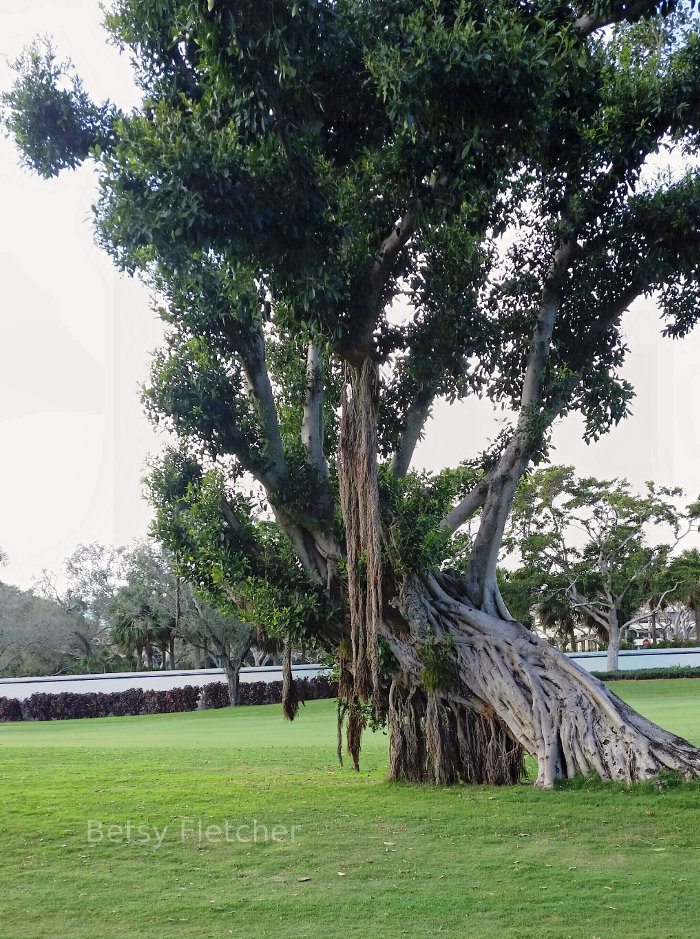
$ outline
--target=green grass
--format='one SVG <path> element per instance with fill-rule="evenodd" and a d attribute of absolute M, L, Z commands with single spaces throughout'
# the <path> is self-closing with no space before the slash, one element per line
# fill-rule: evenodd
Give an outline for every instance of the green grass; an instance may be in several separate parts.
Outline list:
<path fill-rule="evenodd" d="M 360 775 L 336 765 L 334 702 L 310 702 L 293 725 L 284 724 L 277 706 L 156 716 L 0 726 L 0 828 L 2 836 L 0 875 L 0 936 L 15 939 L 60 935 L 76 939 L 103 937 L 378 937 L 447 935 L 457 937 L 688 937 L 696 934 L 700 903 L 700 785 L 678 785 L 658 791 L 648 784 L 628 789 L 589 782 L 543 794 L 526 785 L 506 789 L 400 786 L 385 783 L 386 737 L 366 735 Z M 700 680 L 617 682 L 614 690 L 656 721 L 700 744 Z M 250 843 L 200 840 L 196 831 L 180 839 L 182 819 L 201 819 L 203 825 L 246 824 L 296 826 L 295 839 Z M 167 831 L 160 846 L 119 839 L 88 844 L 89 819 L 123 827 L 127 822 Z"/>

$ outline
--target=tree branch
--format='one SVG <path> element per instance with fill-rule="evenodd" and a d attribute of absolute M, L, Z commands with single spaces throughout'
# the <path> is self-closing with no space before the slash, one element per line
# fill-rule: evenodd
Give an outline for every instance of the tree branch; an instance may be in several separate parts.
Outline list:
<path fill-rule="evenodd" d="M 391 462 L 391 473 L 398 478 L 405 476 L 409 469 L 415 449 L 429 415 L 435 395 L 433 390 L 418 393 L 407 410 L 403 429 L 400 435 L 398 445 Z"/>
<path fill-rule="evenodd" d="M 579 593 L 573 582 L 567 590 L 568 597 L 573 601 L 572 608 L 577 609 L 583 609 L 596 623 L 607 631 L 609 624 L 607 617 L 598 610 L 600 606 L 606 606 L 606 604 L 595 603 L 588 600 Z M 612 611 L 615 608 L 611 606 Z"/>
<path fill-rule="evenodd" d="M 264 440 L 263 451 L 268 467 L 261 473 L 256 471 L 255 476 L 265 485 L 266 489 L 274 491 L 288 474 L 281 437 L 276 407 L 265 359 L 265 344 L 262 325 L 258 324 L 255 328 L 252 338 L 241 350 L 244 371 L 249 390 L 249 396 L 256 406 L 256 410 Z"/>
<path fill-rule="evenodd" d="M 568 365 L 575 373 L 562 383 L 556 393 L 551 397 L 547 407 L 547 425 L 550 426 L 568 402 L 581 379 L 581 370 L 588 361 L 587 353 L 611 326 L 615 324 L 635 299 L 643 293 L 645 286 L 637 279 L 620 297 L 617 301 L 598 314 L 586 335 L 585 340 L 578 345 L 576 355 L 569 360 Z M 463 499 L 441 522 L 441 527 L 449 529 L 453 533 L 484 505 L 490 483 L 497 471 L 496 467 L 472 490 Z M 522 399 L 528 398 L 531 406 L 534 402 L 533 396 L 537 386 L 537 366 L 534 358 L 538 359 L 541 367 L 543 360 L 546 367 L 543 343 L 545 335 L 538 323 L 535 335 L 535 341 L 528 364 L 528 388 L 523 388 Z"/>
<path fill-rule="evenodd" d="M 514 436 L 504 451 L 489 481 L 480 524 L 471 554 L 466 578 L 476 601 L 481 605 L 490 603 L 487 594 L 492 592 L 496 603 L 496 569 L 504 530 L 519 480 L 529 461 L 533 443 L 532 423 L 541 400 L 554 325 L 561 305 L 564 278 L 570 266 L 576 245 L 573 240 L 561 243 L 554 255 L 551 272 L 544 285 L 521 394 L 521 406 Z"/>
<path fill-rule="evenodd" d="M 415 206 L 410 206 L 388 236 L 382 242 L 378 256 L 369 275 L 369 290 L 365 309 L 360 317 L 361 337 L 359 353 L 363 356 L 366 352 L 366 346 L 374 328 L 376 312 L 378 308 L 382 293 L 389 279 L 392 267 L 397 257 L 416 231 L 417 225 L 417 215 Z M 434 193 L 448 184 L 449 176 L 439 168 L 433 175 L 428 188 Z"/>
<path fill-rule="evenodd" d="M 642 16 L 646 13 L 655 11 L 659 5 L 658 0 L 633 0 L 626 3 L 617 10 L 598 15 L 587 13 L 582 14 L 575 20 L 574 25 L 576 29 L 585 36 L 589 35 L 593 32 L 610 25 L 626 20 L 632 21 Z"/>
<path fill-rule="evenodd" d="M 453 533 L 478 511 L 483 506 L 488 493 L 490 481 L 495 471 L 492 470 L 455 506 L 441 522 L 440 527 L 448 530 Z"/>
<path fill-rule="evenodd" d="M 658 602 L 653 607 L 649 606 L 647 610 L 628 620 L 622 627 L 624 629 L 628 628 L 636 623 L 661 612 L 663 608 L 666 596 L 674 591 L 678 586 L 678 581 L 673 587 L 663 592 L 659 598 Z"/>
<path fill-rule="evenodd" d="M 306 393 L 303 408 L 301 435 L 302 442 L 306 448 L 308 461 L 316 468 L 320 477 L 324 479 L 328 479 L 328 465 L 323 446 L 324 427 L 323 420 L 323 386 L 321 379 L 320 347 L 309 341 L 307 355 L 306 382 Z"/>

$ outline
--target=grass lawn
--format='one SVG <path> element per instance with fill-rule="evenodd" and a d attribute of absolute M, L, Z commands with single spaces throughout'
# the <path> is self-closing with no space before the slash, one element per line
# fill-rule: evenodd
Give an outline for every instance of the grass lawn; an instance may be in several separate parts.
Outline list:
<path fill-rule="evenodd" d="M 0 829 L 3 835 L 0 874 L 0 937 L 175 937 L 392 937 L 396 936 L 648 938 L 697 936 L 700 911 L 700 784 L 672 785 L 657 792 L 649 783 L 628 790 L 588 782 L 542 794 L 528 785 L 502 789 L 387 785 L 385 736 L 366 735 L 360 775 L 335 763 L 335 702 L 309 703 L 292 726 L 283 723 L 279 706 L 126 718 L 0 725 Z M 700 744 L 700 679 L 614 683 L 615 691 L 656 721 Z M 258 840 L 246 841 L 256 823 Z"/>

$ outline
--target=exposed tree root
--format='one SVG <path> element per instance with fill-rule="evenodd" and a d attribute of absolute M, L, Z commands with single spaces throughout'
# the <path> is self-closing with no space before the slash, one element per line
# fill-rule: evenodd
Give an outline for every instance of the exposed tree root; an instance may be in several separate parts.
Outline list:
<path fill-rule="evenodd" d="M 594 771 L 604 780 L 631 782 L 652 777 L 663 770 L 675 770 L 687 778 L 700 778 L 700 749 L 662 729 L 638 714 L 595 678 L 517 622 L 477 610 L 468 602 L 461 579 L 444 574 L 409 578 L 396 604 L 410 627 L 410 638 L 386 634 L 403 669 L 402 685 L 395 681 L 390 694 L 390 778 L 412 780 L 427 779 L 440 784 L 458 779 L 471 782 L 507 783 L 517 781 L 522 765 L 521 747 L 538 760 L 537 788 L 552 788 L 556 780 Z M 418 650 L 430 625 L 432 635 L 452 635 L 459 688 L 438 697 L 425 695 L 419 688 L 420 664 Z"/>

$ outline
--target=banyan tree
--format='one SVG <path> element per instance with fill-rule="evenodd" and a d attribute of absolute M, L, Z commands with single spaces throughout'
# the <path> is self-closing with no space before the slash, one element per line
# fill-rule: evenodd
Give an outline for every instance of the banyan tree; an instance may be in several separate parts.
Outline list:
<path fill-rule="evenodd" d="M 547 456 L 550 429 L 563 414 L 579 412 L 592 439 L 625 417 L 633 391 L 619 373 L 627 351 L 621 321 L 636 298 L 654 296 L 666 336 L 679 339 L 693 327 L 699 308 L 700 178 L 692 167 L 700 126 L 700 36 L 690 3 L 580 0 L 117 0 L 105 19 L 110 38 L 131 55 L 143 102 L 131 114 L 90 100 L 76 75 L 43 43 L 31 45 L 17 64 L 17 83 L 5 99 L 5 120 L 29 166 L 47 176 L 91 159 L 100 179 L 95 211 L 96 236 L 118 266 L 151 284 L 168 327 L 145 399 L 152 416 L 167 423 L 179 443 L 153 470 L 151 486 L 158 507 L 157 530 L 189 580 L 294 642 L 316 643 L 335 652 L 347 746 L 357 764 L 365 722 L 388 720 L 392 779 L 507 783 L 519 779 L 525 752 L 537 758 L 537 786 L 551 787 L 558 778 L 595 771 L 604 779 L 632 781 L 666 770 L 700 776 L 700 751 L 637 714 L 608 689 L 510 616 L 495 577 L 502 539 L 518 480 Z M 431 412 L 471 396 L 490 397 L 508 415 L 483 453 L 469 425 L 462 427 L 460 466 L 431 475 L 411 469 L 417 442 L 431 431 Z M 296 711 L 293 683 L 288 681 L 287 712 Z M 669 173 L 653 171 L 670 151 Z"/>

